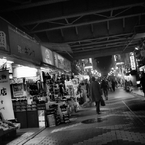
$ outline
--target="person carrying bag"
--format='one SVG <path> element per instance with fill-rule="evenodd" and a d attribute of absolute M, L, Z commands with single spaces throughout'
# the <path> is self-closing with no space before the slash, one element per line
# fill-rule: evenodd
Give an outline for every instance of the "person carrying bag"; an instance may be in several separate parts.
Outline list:
<path fill-rule="evenodd" d="M 97 80 L 95 80 L 95 77 L 92 77 L 90 85 L 90 95 L 92 102 L 95 102 L 96 106 L 96 112 L 97 114 L 101 114 L 100 111 L 100 106 L 102 97 L 102 93 L 101 88 Z"/>

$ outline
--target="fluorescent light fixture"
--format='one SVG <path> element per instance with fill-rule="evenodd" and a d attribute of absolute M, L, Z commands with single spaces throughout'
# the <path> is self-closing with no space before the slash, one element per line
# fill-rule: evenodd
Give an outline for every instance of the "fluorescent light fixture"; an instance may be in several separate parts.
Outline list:
<path fill-rule="evenodd" d="M 92 69 L 94 67 L 90 66 L 86 66 L 83 68 L 88 69 Z"/>
<path fill-rule="evenodd" d="M 139 50 L 139 48 L 137 47 L 135 47 L 135 50 Z"/>
<path fill-rule="evenodd" d="M 120 65 L 124 64 L 124 62 L 117 62 L 116 65 Z"/>
<path fill-rule="evenodd" d="M 37 75 L 37 69 L 36 68 L 32 68 L 24 66 L 20 66 L 22 67 L 16 67 L 14 70 L 14 77 L 20 78 L 25 77 L 33 77 Z"/>

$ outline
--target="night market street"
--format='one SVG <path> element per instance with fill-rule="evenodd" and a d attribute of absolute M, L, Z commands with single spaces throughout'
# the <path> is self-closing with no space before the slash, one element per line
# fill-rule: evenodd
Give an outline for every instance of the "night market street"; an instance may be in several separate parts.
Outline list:
<path fill-rule="evenodd" d="M 104 144 L 111 145 L 138 145 L 145 144 L 145 102 L 142 96 L 136 95 L 132 93 L 126 93 L 121 87 L 114 92 L 109 93 L 109 100 L 106 101 L 106 106 L 101 107 L 101 114 L 99 115 L 96 114 L 95 107 L 82 108 L 79 112 L 74 114 L 71 118 L 71 122 L 65 125 L 61 125 L 56 127 L 48 128 L 45 129 L 40 133 L 31 139 L 19 143 L 18 145 L 22 144 L 27 145 L 100 145 Z M 19 139 L 17 139 L 12 142 L 7 145 L 13 145 Z"/>

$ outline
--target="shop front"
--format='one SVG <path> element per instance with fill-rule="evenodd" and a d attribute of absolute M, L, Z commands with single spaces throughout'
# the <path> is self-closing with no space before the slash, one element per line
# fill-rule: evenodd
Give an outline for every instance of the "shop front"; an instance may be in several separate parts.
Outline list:
<path fill-rule="evenodd" d="M 13 28 L 9 26 L 8 29 L 9 33 L 10 49 L 10 55 L 6 58 L 9 58 L 13 60 L 12 67 L 12 73 L 9 72 L 10 79 L 10 83 L 12 98 L 13 107 L 14 115 L 17 120 L 21 125 L 21 128 L 27 128 L 38 127 L 42 126 L 42 122 L 40 126 L 39 122 L 39 118 L 38 113 L 39 115 L 38 109 L 41 108 L 37 104 L 37 99 L 35 98 L 39 98 L 42 89 L 39 71 L 41 59 L 42 59 L 40 53 L 41 53 L 40 49 L 40 45 L 35 41 L 16 29 Z M 45 123 L 43 123 L 43 126 L 45 126 Z"/>
<path fill-rule="evenodd" d="M 17 129 L 20 125 L 19 123 L 15 123 L 13 122 L 15 119 L 12 102 L 11 96 L 12 97 L 10 86 L 10 80 L 12 73 L 12 62 L 13 64 L 12 58 L 6 58 L 10 56 L 10 47 L 9 38 L 8 25 L 6 21 L 0 18 L 0 143 L 1 141 L 5 135 L 8 135 L 12 134 L 13 136 L 16 135 L 16 131 Z"/>
<path fill-rule="evenodd" d="M 64 82 L 64 71 L 62 66 L 64 66 L 63 62 L 61 61 L 60 63 L 58 60 L 58 54 L 50 50 L 43 46 L 41 46 L 42 56 L 42 66 L 44 67 L 41 67 L 42 79 L 46 94 L 47 101 L 46 106 L 46 114 L 47 126 L 50 126 L 48 127 L 59 125 L 60 123 L 64 123 L 69 122 L 69 117 L 68 117 L 66 100 L 63 100 L 65 87 Z M 63 57 L 60 58 L 64 59 Z"/>

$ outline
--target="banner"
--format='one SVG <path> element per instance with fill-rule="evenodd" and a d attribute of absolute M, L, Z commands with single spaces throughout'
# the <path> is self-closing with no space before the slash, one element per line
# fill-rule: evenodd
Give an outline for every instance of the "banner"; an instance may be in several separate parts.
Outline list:
<path fill-rule="evenodd" d="M 42 59 L 43 62 L 47 64 L 54 65 L 54 61 L 53 52 L 47 48 L 41 45 Z"/>
<path fill-rule="evenodd" d="M 10 85 L 9 80 L 9 72 L 7 71 L 1 71 L 0 74 L 0 111 L 3 115 L 5 120 L 6 119 L 8 120 L 15 119 L 13 109 L 11 97 Z"/>
<path fill-rule="evenodd" d="M 4 22 L 6 21 L 0 18 L 0 50 L 5 51 L 9 51 L 9 39 L 8 26 L 7 22 Z"/>

